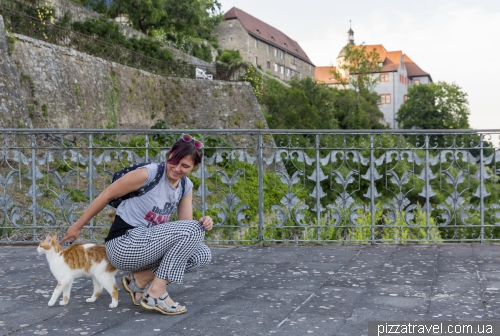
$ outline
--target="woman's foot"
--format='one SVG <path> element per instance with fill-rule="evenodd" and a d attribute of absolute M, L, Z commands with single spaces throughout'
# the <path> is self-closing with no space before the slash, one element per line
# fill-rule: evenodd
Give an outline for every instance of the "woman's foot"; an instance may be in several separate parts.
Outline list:
<path fill-rule="evenodd" d="M 179 305 L 179 303 L 172 300 L 167 292 L 166 292 L 158 297 L 153 296 L 146 291 L 140 301 L 140 305 L 144 308 L 148 310 L 154 310 L 166 315 L 176 315 L 185 313 L 188 310 L 184 307 Z"/>
<path fill-rule="evenodd" d="M 139 306 L 142 298 L 146 290 L 145 286 L 140 288 L 135 279 L 132 272 L 127 277 L 123 277 L 122 280 L 122 284 L 125 290 L 130 296 L 134 305 Z"/>

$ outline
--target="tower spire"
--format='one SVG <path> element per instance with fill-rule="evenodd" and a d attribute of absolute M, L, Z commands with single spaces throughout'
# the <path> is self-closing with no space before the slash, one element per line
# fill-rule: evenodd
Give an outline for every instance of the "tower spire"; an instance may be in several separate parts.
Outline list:
<path fill-rule="evenodd" d="M 348 32 L 347 31 L 348 35 L 348 44 L 354 45 L 354 31 L 352 29 L 351 24 L 351 20 L 349 21 L 350 23 L 350 28 Z"/>

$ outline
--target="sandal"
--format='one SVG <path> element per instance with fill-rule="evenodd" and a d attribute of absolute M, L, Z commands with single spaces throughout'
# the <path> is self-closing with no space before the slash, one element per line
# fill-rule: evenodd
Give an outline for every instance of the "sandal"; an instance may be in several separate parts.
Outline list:
<path fill-rule="evenodd" d="M 163 314 L 168 315 L 176 315 L 185 313 L 188 309 L 184 308 L 182 310 L 178 310 L 179 303 L 177 302 L 170 306 L 165 301 L 169 296 L 168 292 L 166 292 L 161 296 L 157 298 L 153 297 L 149 294 L 146 291 L 141 301 L 140 300 L 140 305 L 144 308 L 148 310 L 155 310 Z"/>
<path fill-rule="evenodd" d="M 136 285 L 135 280 L 133 276 L 133 273 L 129 273 L 128 277 L 123 277 L 122 280 L 122 284 L 125 290 L 126 291 L 130 294 L 132 301 L 134 305 L 139 306 L 142 298 L 136 299 L 135 296 L 136 293 L 144 293 L 146 290 L 146 288 L 141 288 Z"/>

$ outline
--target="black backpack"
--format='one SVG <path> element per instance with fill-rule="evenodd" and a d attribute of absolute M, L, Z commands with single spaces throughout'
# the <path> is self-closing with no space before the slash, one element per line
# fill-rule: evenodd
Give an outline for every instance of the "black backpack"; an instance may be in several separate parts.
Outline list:
<path fill-rule="evenodd" d="M 156 175 L 154 179 L 148 184 L 135 191 L 129 193 L 118 198 L 111 200 L 108 204 L 113 207 L 117 208 L 121 202 L 132 197 L 141 196 L 153 189 L 160 181 L 163 176 L 165 169 L 165 162 L 160 162 L 162 163 L 157 163 L 158 167 Z M 112 182 L 114 182 L 129 172 L 149 164 L 151 163 L 136 163 L 138 164 L 133 164 L 119 171 L 114 173 L 112 178 Z M 181 197 L 183 196 L 185 191 L 186 177 L 184 177 L 180 180 L 182 189 Z"/>

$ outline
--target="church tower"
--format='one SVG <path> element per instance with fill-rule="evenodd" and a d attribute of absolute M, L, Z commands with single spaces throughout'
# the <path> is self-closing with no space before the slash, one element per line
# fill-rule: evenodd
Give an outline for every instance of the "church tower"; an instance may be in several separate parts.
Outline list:
<path fill-rule="evenodd" d="M 351 27 L 351 20 L 350 22 L 350 28 L 348 32 L 347 31 L 348 35 L 348 44 L 352 45 L 356 44 L 354 42 L 354 32 Z"/>
<path fill-rule="evenodd" d="M 342 67 L 345 63 L 344 58 L 345 60 L 345 52 L 346 54 L 345 47 L 340 51 L 340 52 L 336 60 L 337 60 L 337 70 L 344 78 L 348 78 L 349 74 L 346 70 L 342 69 Z M 355 45 L 354 40 L 354 32 L 351 27 L 351 20 L 350 22 L 350 28 L 347 33 L 348 35 L 347 45 L 351 45 L 353 46 Z"/>

